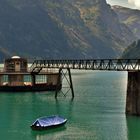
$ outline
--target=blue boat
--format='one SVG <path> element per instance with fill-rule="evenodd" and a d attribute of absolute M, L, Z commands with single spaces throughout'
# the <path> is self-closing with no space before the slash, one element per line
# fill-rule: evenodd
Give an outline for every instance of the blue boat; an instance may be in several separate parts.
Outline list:
<path fill-rule="evenodd" d="M 42 130 L 52 128 L 58 127 L 64 125 L 67 121 L 68 120 L 64 118 L 57 115 L 54 116 L 47 117 L 43 117 L 39 118 L 30 126 L 33 130 Z"/>

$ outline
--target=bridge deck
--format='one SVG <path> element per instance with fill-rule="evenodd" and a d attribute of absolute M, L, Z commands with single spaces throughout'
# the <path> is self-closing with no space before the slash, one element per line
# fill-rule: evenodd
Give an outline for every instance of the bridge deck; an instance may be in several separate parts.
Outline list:
<path fill-rule="evenodd" d="M 73 69 L 77 69 L 94 70 L 102 70 L 119 71 L 139 71 L 140 69 L 140 59 L 87 59 L 85 60 L 35 60 L 31 66 L 31 72 L 39 72 L 44 68 L 61 68 L 66 69 L 68 68 Z"/>

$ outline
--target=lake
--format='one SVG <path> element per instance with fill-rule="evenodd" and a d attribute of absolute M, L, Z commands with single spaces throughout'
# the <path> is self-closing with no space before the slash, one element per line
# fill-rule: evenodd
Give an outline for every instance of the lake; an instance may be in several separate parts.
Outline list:
<path fill-rule="evenodd" d="M 55 92 L 42 92 L 12 93 L 0 93 L 0 135 L 1 139 L 6 140 L 70 140 L 68 139 L 77 140 L 140 140 L 140 118 L 138 117 L 126 116 L 125 113 L 126 93 L 127 81 L 127 73 L 125 72 L 86 71 L 82 70 L 80 71 L 74 70 L 73 69 L 72 74 L 73 84 L 75 93 L 75 97 L 73 101 L 71 99 L 71 93 L 69 92 L 65 98 L 61 93 L 57 100 L 54 98 Z M 49 130 L 41 132 L 31 130 L 30 126 L 35 119 L 42 116 L 47 116 L 54 115 L 58 114 L 68 119 L 68 121 L 64 127 Z M 66 85 L 66 81 L 64 81 L 64 85 Z"/>

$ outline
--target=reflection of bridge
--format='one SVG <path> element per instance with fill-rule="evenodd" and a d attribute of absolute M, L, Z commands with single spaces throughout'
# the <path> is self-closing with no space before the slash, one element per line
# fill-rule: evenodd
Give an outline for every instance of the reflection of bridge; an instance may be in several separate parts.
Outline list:
<path fill-rule="evenodd" d="M 75 69 L 94 70 L 99 70 L 118 71 L 128 71 L 128 77 L 127 94 L 126 109 L 126 113 L 130 114 L 139 115 L 140 115 L 140 73 L 140 59 L 88 59 L 86 60 L 35 60 L 31 66 L 30 70 L 33 75 L 39 73 L 44 69 L 50 68 L 51 69 L 55 68 L 59 69 L 60 74 L 62 73 L 62 69 L 66 69 L 68 72 L 69 78 L 70 88 L 72 92 L 72 97 L 74 97 L 74 93 L 73 88 L 71 76 L 70 69 Z"/>

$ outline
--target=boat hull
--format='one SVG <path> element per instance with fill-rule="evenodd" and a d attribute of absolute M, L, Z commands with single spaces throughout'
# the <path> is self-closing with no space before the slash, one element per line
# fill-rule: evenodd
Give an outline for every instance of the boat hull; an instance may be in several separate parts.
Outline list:
<path fill-rule="evenodd" d="M 24 92 L 39 91 L 52 91 L 61 90 L 62 86 L 60 85 L 61 86 L 51 85 L 37 85 L 33 86 L 0 86 L 0 91 L 9 92 Z"/>
<path fill-rule="evenodd" d="M 47 127 L 37 126 L 31 125 L 30 128 L 31 126 L 32 130 L 38 130 L 38 131 L 51 129 L 60 127 L 64 126 L 64 124 L 68 121 L 66 121 L 62 123 L 57 125 L 45 126 Z"/>

